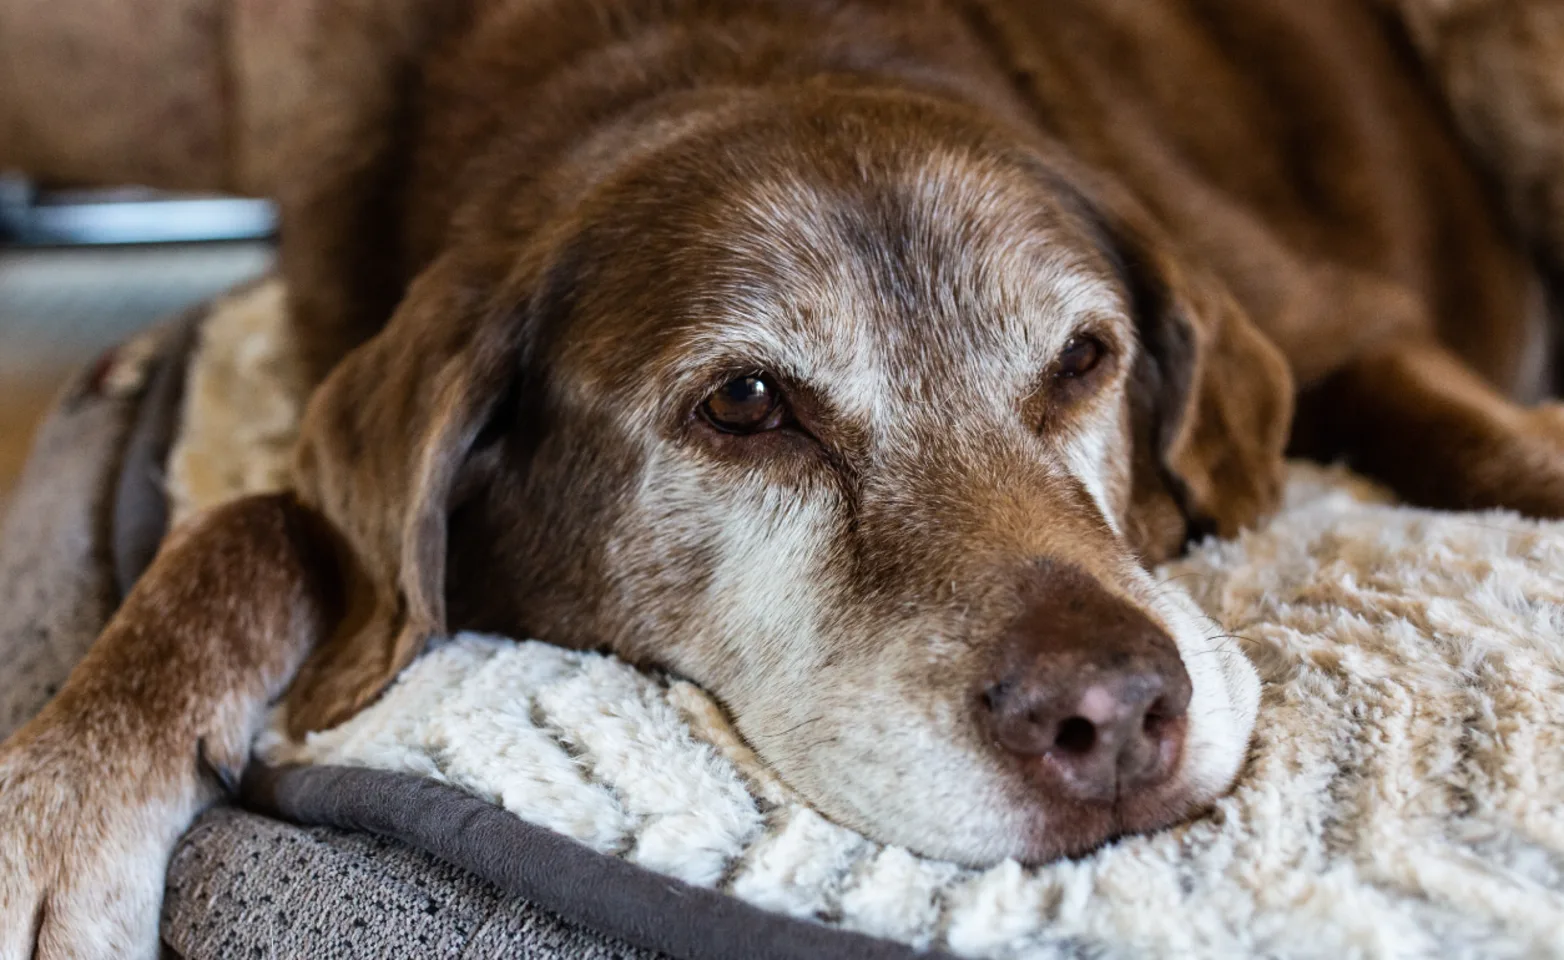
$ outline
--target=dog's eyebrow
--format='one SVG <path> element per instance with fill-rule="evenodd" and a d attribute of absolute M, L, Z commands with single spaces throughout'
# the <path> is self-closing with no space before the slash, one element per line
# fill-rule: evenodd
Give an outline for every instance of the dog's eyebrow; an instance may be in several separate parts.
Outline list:
<path fill-rule="evenodd" d="M 1093 249 L 1103 257 L 1116 284 L 1131 305 L 1135 303 L 1133 276 L 1118 235 L 1101 206 L 1082 189 L 1079 184 L 1034 157 L 1026 156 L 1022 162 L 1030 172 L 1041 180 L 1067 216 L 1086 233 Z"/>
<path fill-rule="evenodd" d="M 811 364 L 805 362 L 802 350 L 788 345 L 783 337 L 773 333 L 763 320 L 726 320 L 719 326 L 702 327 L 675 341 L 675 361 L 672 372 L 677 382 L 700 381 L 714 376 L 763 371 L 800 379 L 812 375 Z"/>

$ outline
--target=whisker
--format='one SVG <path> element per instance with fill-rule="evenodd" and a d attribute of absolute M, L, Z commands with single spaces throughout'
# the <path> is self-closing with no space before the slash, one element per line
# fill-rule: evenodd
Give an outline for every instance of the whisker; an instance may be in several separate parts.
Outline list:
<path fill-rule="evenodd" d="M 779 732 L 776 736 L 788 736 L 808 725 L 818 722 L 825 718 L 822 716 L 816 716 L 805 720 L 785 730 Z"/>

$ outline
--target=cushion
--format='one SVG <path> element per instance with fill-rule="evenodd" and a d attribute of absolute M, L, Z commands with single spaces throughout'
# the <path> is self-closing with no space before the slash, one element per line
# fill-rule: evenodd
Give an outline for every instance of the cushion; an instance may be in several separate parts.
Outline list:
<path fill-rule="evenodd" d="M 1503 514 L 1443 514 L 1400 507 L 1349 473 L 1294 465 L 1283 512 L 1266 527 L 1229 542 L 1207 542 L 1159 572 L 1168 589 L 1186 591 L 1259 669 L 1264 685 L 1254 744 L 1234 790 L 1206 816 L 1152 836 L 1124 838 L 1084 858 L 1031 869 L 1008 863 L 968 870 L 876 844 L 820 817 L 746 749 L 715 704 L 691 683 L 521 638 L 458 636 L 436 645 L 378 703 L 337 729 L 291 744 L 274 727 L 243 788 L 251 809 L 313 825 L 306 830 L 229 808 L 209 814 L 185 840 L 172 866 L 164 938 L 186 956 L 227 956 L 244 947 L 294 954 L 398 956 L 515 951 L 537 956 L 900 956 L 927 949 L 969 956 L 1529 956 L 1564 951 L 1564 554 L 1564 527 Z M 191 363 L 166 332 L 147 367 L 124 373 L 122 392 L 71 397 L 48 429 L 0 542 L 0 589 L 32 598 L 31 611 L 0 619 L 0 646 L 50 651 L 25 662 L 67 665 L 143 560 L 162 500 L 144 490 L 166 455 L 168 510 L 176 517 L 285 482 L 285 457 L 301 404 L 274 283 L 244 291 L 201 320 Z M 0 705 L 15 714 L 49 689 L 35 669 L 26 695 Z M 70 628 L 38 628 L 74 607 Z M 96 569 L 115 557 L 120 574 Z"/>

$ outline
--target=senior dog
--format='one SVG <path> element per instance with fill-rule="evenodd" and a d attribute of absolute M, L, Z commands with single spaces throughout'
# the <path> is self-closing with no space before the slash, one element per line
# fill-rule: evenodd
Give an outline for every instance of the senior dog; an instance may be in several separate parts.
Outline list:
<path fill-rule="evenodd" d="M 1416 503 L 1564 516 L 1564 416 L 1518 405 L 1548 392 L 1548 305 L 1540 275 L 1388 20 L 1355 0 L 900 0 L 491 0 L 324 3 L 327 25 L 288 151 L 282 260 L 297 341 L 318 381 L 296 456 L 296 493 L 233 502 L 177 530 L 58 698 L 0 750 L 0 957 L 152 956 L 167 853 L 198 810 L 242 769 L 265 706 L 283 693 L 295 733 L 336 724 L 374 698 L 435 634 L 472 628 L 602 649 L 695 679 L 721 700 L 758 754 L 825 814 L 883 841 L 959 862 L 1043 861 L 1190 817 L 1227 789 L 1244 760 L 1258 684 L 1234 644 L 1147 571 L 1194 536 L 1235 533 L 1276 506 L 1286 448 L 1347 460 Z"/>

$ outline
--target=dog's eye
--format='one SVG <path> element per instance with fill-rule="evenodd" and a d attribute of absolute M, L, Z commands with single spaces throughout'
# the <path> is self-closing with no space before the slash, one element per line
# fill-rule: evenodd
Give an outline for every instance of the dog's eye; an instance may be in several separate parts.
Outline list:
<path fill-rule="evenodd" d="M 1074 337 L 1068 342 L 1058 358 L 1055 375 L 1062 379 L 1073 379 L 1085 376 L 1099 365 L 1105 353 L 1105 348 L 1099 339 L 1089 336 Z"/>
<path fill-rule="evenodd" d="M 784 409 L 780 391 L 771 380 L 759 375 L 747 375 L 729 381 L 717 389 L 702 405 L 701 412 L 707 421 L 720 430 L 731 433 L 753 433 L 780 427 Z"/>

